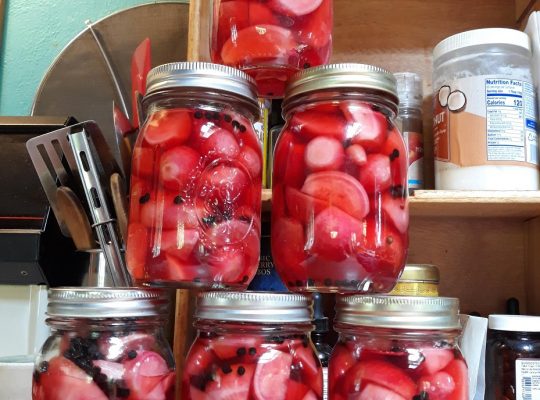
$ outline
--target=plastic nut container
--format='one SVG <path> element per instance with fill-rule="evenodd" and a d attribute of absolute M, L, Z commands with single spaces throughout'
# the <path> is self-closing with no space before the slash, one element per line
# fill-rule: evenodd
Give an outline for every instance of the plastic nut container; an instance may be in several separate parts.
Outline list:
<path fill-rule="evenodd" d="M 540 388 L 538 384 L 540 377 L 540 317 L 534 316 L 508 315 L 489 315 L 486 351 L 486 364 L 485 377 L 486 387 L 485 400 L 492 400 L 506 399 L 511 400 L 519 400 L 534 399 L 540 395 Z"/>
<path fill-rule="evenodd" d="M 297 70 L 328 63 L 331 54 L 332 42 L 332 0 L 273 0 L 269 1 L 251 0 L 213 0 L 214 10 L 211 37 L 211 53 L 213 62 L 241 68 L 257 80 L 259 97 L 282 97 L 287 80 Z"/>
<path fill-rule="evenodd" d="M 408 248 L 408 230 L 409 220 L 407 182 L 407 154 L 403 139 L 394 122 L 397 109 L 396 81 L 393 75 L 377 67 L 360 64 L 336 64 L 302 71 L 293 77 L 288 87 L 283 106 L 286 124 L 279 137 L 274 154 L 272 201 L 272 253 L 275 265 L 285 284 L 294 291 L 343 292 L 355 293 L 388 292 L 393 288 L 404 266 Z"/>
<path fill-rule="evenodd" d="M 449 37 L 439 43 L 433 50 L 433 130 L 435 169 L 435 189 L 452 190 L 539 190 L 537 125 L 536 114 L 536 98 L 531 69 L 532 61 L 530 40 L 527 34 L 517 30 L 501 28 L 488 28 L 463 32 Z"/>
<path fill-rule="evenodd" d="M 168 302 L 160 292 L 134 289 L 61 288 L 49 290 L 48 321 L 53 333 L 45 342 L 37 358 L 33 379 L 32 400 L 105 400 L 109 399 L 150 400 L 173 400 L 175 388 L 175 370 L 172 352 L 162 333 L 163 318 L 166 313 Z"/>
<path fill-rule="evenodd" d="M 285 400 L 322 399 L 323 381 L 322 369 L 309 335 L 313 327 L 311 323 L 312 313 L 310 299 L 300 294 L 257 292 L 207 292 L 199 295 L 195 316 L 198 335 L 187 356 L 182 383 L 182 400 L 208 399 Z"/>
<path fill-rule="evenodd" d="M 332 353 L 329 366 L 329 399 L 363 399 L 421 400 L 426 399 L 449 400 L 468 400 L 468 383 L 467 366 L 457 346 L 457 340 L 460 330 L 457 299 L 449 298 L 390 296 L 349 296 L 339 298 L 336 308 L 335 330 L 339 332 L 339 339 Z"/>
<path fill-rule="evenodd" d="M 133 149 L 130 206 L 127 247 L 127 265 L 137 284 L 181 286 L 246 288 L 256 272 L 259 260 L 262 171 L 261 147 L 251 123 L 260 115 L 254 81 L 242 72 L 226 66 L 204 63 L 172 63 L 154 68 L 148 75 L 146 95 L 142 101 L 146 119 Z"/>

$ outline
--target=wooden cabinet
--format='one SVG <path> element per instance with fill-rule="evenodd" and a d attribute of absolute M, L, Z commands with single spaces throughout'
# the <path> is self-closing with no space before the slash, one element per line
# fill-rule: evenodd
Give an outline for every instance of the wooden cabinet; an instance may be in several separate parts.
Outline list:
<path fill-rule="evenodd" d="M 522 313 L 540 314 L 540 196 L 540 192 L 460 192 L 425 190 L 415 192 L 410 201 L 411 214 L 409 263 L 432 263 L 439 266 L 441 274 L 440 294 L 460 298 L 462 312 L 476 311 L 483 315 L 504 311 L 505 301 L 510 297 L 518 297 Z M 393 72 L 412 71 L 422 74 L 424 85 L 424 99 L 425 165 L 427 188 L 433 188 L 433 161 L 431 123 L 431 103 L 432 49 L 441 40 L 453 34 L 472 29 L 488 27 L 524 27 L 529 12 L 539 5 L 537 1 L 481 0 L 436 0 L 432 1 L 414 0 L 334 0 L 334 48 L 332 62 L 358 62 L 378 65 Z M 206 0 L 191 2 L 189 56 L 192 60 L 207 59 L 207 34 L 208 12 Z M 178 308 L 177 340 L 183 340 L 186 327 L 185 309 Z M 265 209 L 269 209 L 271 193 L 264 191 Z M 184 304 L 183 296 L 179 296 L 179 305 Z M 183 346 L 179 344 L 178 351 L 183 351 Z"/>

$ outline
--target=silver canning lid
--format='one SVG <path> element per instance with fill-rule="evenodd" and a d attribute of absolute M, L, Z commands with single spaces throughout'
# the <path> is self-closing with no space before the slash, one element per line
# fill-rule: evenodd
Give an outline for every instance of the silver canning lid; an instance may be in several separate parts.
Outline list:
<path fill-rule="evenodd" d="M 195 317 L 199 319 L 264 323 L 310 323 L 312 318 L 312 298 L 299 294 L 267 292 L 215 292 L 201 293 L 198 297 L 197 306 Z"/>
<path fill-rule="evenodd" d="M 407 329 L 437 329 L 448 330 L 460 328 L 459 317 L 459 302 L 458 298 L 436 297 L 392 296 L 379 295 L 369 296 L 353 295 L 338 298 L 336 309 L 336 322 L 354 325 L 388 328 Z"/>
<path fill-rule="evenodd" d="M 47 315 L 51 317 L 102 318 L 140 317 L 159 316 L 167 312 L 168 302 L 165 291 L 130 288 L 116 288 L 112 289 L 94 288 L 56 288 L 49 290 L 48 299 Z"/>
<path fill-rule="evenodd" d="M 292 76 L 285 93 L 284 104 L 296 96 L 310 92 L 335 88 L 368 89 L 378 91 L 389 96 L 396 105 L 398 104 L 398 97 L 396 85 L 396 80 L 392 73 L 380 67 L 364 64 L 346 63 L 319 66 L 307 69 L 298 72 Z"/>
<path fill-rule="evenodd" d="M 147 78 L 146 93 L 143 102 L 154 95 L 160 92 L 172 89 L 181 88 L 193 88 L 210 89 L 229 94 L 243 99 L 249 102 L 256 110 L 257 116 L 259 108 L 257 97 L 257 90 L 255 80 L 245 73 L 237 69 L 223 65 L 203 62 L 176 62 L 161 65 L 154 68 L 149 72 Z"/>

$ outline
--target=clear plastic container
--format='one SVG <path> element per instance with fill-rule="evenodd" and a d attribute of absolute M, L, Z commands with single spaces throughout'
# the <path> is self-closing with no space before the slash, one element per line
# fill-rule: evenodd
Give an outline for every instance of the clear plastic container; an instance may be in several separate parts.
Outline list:
<path fill-rule="evenodd" d="M 435 172 L 435 189 L 452 190 L 539 190 L 536 100 L 531 71 L 531 53 L 529 37 L 524 33 L 513 29 L 489 28 L 464 32 L 445 39 L 436 46 L 433 53 L 434 62 L 433 75 L 433 121 Z"/>
<path fill-rule="evenodd" d="M 291 79 L 283 104 L 286 123 L 279 137 L 274 154 L 272 200 L 272 253 L 275 266 L 289 290 L 350 293 L 387 292 L 393 288 L 404 266 L 408 248 L 408 229 L 409 221 L 407 185 L 407 153 L 403 139 L 394 122 L 397 110 L 396 84 L 393 75 L 377 67 L 360 64 L 336 64 L 302 71 Z"/>
<path fill-rule="evenodd" d="M 394 73 L 397 83 L 397 89 L 399 100 L 399 106 L 397 120 L 398 125 L 404 137 L 408 152 L 408 186 L 409 190 L 420 189 L 424 188 L 424 176 L 423 172 L 424 154 L 423 122 L 422 117 L 422 104 L 423 100 L 422 83 L 422 79 L 418 74 L 410 72 Z"/>
<path fill-rule="evenodd" d="M 143 110 L 146 117 L 134 148 L 132 161 L 130 206 L 127 247 L 127 265 L 137 284 L 164 285 L 179 287 L 215 287 L 246 288 L 256 272 L 260 253 L 260 223 L 262 175 L 262 158 L 261 147 L 252 124 L 260 113 L 253 80 L 242 72 L 229 67 L 205 63 L 173 63 L 154 68 L 148 75 L 146 95 L 143 100 Z"/>
<path fill-rule="evenodd" d="M 71 399 L 84 400 L 131 399 L 174 400 L 176 376 L 172 352 L 163 335 L 162 328 L 167 309 L 168 303 L 162 292 L 134 289 L 63 288 L 50 290 L 47 314 L 52 333 L 43 346 L 36 360 L 32 391 L 32 400 L 64 400 Z"/>
<path fill-rule="evenodd" d="M 486 347 L 485 391 L 485 400 L 494 400 L 503 399 L 514 400 L 533 399 L 540 395 L 540 387 L 538 383 L 540 376 L 540 317 L 536 316 L 510 315 L 489 315 Z"/>
<path fill-rule="evenodd" d="M 444 298 L 389 296 L 350 296 L 337 299 L 335 329 L 339 334 L 338 342 L 333 350 L 329 367 L 329 399 L 387 399 L 398 400 L 413 399 L 468 400 L 468 383 L 467 366 L 457 344 L 460 329 L 457 299 Z"/>
<path fill-rule="evenodd" d="M 182 399 L 188 400 L 209 399 L 234 399 L 259 400 L 264 399 L 285 400 L 322 399 L 323 383 L 322 369 L 309 335 L 313 328 L 312 323 L 311 300 L 307 297 L 295 294 L 260 292 L 207 292 L 199 295 L 195 316 L 198 335 L 187 356 L 182 382 Z"/>
<path fill-rule="evenodd" d="M 214 62 L 239 68 L 250 74 L 257 81 L 259 97 L 278 98 L 283 96 L 286 83 L 290 76 L 300 69 L 326 64 L 330 58 L 332 46 L 332 31 L 333 19 L 332 0 L 274 0 L 270 1 L 250 0 L 213 0 L 213 20 L 211 36 L 211 55 Z"/>

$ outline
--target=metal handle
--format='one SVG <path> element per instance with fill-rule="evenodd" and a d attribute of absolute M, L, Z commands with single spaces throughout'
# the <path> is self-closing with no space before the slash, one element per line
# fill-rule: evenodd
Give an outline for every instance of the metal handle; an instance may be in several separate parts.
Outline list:
<path fill-rule="evenodd" d="M 114 285 L 118 287 L 131 286 L 131 278 L 122 258 L 117 235 L 114 224 L 107 202 L 97 171 L 97 167 L 93 158 L 86 131 L 83 126 L 82 131 L 76 132 L 72 132 L 69 137 L 70 143 L 76 160 L 90 210 L 92 215 L 93 225 L 109 267 L 109 272 Z"/>

